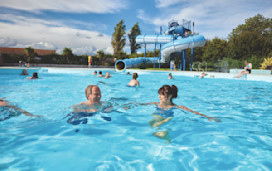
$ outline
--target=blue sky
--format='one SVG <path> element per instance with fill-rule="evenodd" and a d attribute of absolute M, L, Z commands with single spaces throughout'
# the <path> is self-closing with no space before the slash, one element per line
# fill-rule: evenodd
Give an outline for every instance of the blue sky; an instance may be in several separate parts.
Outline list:
<path fill-rule="evenodd" d="M 247 18 L 252 17 L 259 13 L 267 18 L 272 18 L 272 0 L 193 0 L 189 1 L 181 0 L 85 0 L 12 0 L 0 0 L 0 47 L 19 47 L 24 48 L 30 46 L 37 49 L 54 49 L 61 54 L 64 47 L 72 48 L 74 54 L 92 54 L 99 50 L 103 50 L 108 53 L 112 53 L 111 40 L 111 36 L 117 23 L 124 18 L 127 33 L 137 21 L 143 34 L 158 34 L 161 25 L 166 30 L 169 21 L 173 19 L 180 21 L 183 19 L 194 21 L 195 25 L 195 32 L 203 34 L 206 38 L 211 39 L 217 37 L 226 39 L 229 33 L 240 24 L 243 24 Z M 123 50 L 130 52 L 129 47 L 129 40 Z"/>

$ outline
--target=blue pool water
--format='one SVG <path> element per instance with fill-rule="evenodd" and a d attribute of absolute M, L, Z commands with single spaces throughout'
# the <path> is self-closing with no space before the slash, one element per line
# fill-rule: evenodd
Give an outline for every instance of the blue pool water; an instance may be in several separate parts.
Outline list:
<path fill-rule="evenodd" d="M 109 79 L 101 78 L 91 75 L 93 70 L 38 69 L 40 80 L 25 80 L 26 76 L 20 76 L 17 72 L 5 71 L 0 71 L 0 97 L 4 97 L 18 107 L 36 115 L 41 115 L 41 118 L 33 118 L 21 115 L 0 122 L 0 170 L 170 170 L 255 170 L 271 170 L 272 164 L 272 84 L 268 82 L 261 82 L 241 80 L 219 79 L 188 77 L 173 74 L 175 80 L 168 80 L 168 72 L 138 72 L 141 86 L 137 88 L 126 87 L 132 75 L 110 72 L 113 77 Z M 212 117 L 220 118 L 222 122 L 210 122 L 205 118 L 195 114 L 177 109 L 173 110 L 173 119 L 159 127 L 150 127 L 149 122 L 154 118 L 152 114 L 156 112 L 156 106 L 140 106 L 135 103 L 155 102 L 159 101 L 157 90 L 164 84 L 175 85 L 179 88 L 178 97 L 173 103 L 186 106 L 193 110 Z M 97 84 L 102 92 L 102 101 L 112 102 L 113 111 L 109 113 L 100 112 L 91 117 L 87 117 L 88 123 L 75 125 L 67 123 L 66 115 L 72 112 L 71 106 L 86 101 L 85 88 L 91 84 Z M 167 140 L 158 138 L 152 134 L 162 131 L 168 133 Z M 0 115 L 7 115 L 7 111 L 0 109 Z M 107 121 L 102 117 L 110 117 L 112 121 Z M 131 109 L 125 109 L 126 105 Z"/>

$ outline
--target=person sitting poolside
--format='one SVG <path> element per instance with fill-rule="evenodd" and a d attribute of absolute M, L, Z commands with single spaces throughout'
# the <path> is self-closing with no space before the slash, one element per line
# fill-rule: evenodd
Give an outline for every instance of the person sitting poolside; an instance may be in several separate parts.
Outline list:
<path fill-rule="evenodd" d="M 110 112 L 112 108 L 112 107 L 111 103 L 107 102 L 101 102 L 101 93 L 100 88 L 96 85 L 90 85 L 85 89 L 85 93 L 87 100 L 88 101 L 82 102 L 74 106 L 73 107 L 72 117 L 68 119 L 68 121 L 66 122 L 70 123 L 74 124 L 74 125 L 82 123 L 85 124 L 87 123 L 87 119 L 86 117 L 95 115 L 97 111 L 98 112 Z M 111 121 L 111 118 L 109 117 L 102 116 L 103 119 L 107 121 Z M 71 116 L 71 114 L 68 114 L 65 118 L 69 116 Z"/>
<path fill-rule="evenodd" d="M 97 75 L 97 71 L 95 71 L 91 74 L 93 75 Z"/>
<path fill-rule="evenodd" d="M 250 63 L 247 62 L 249 61 L 245 60 L 245 65 L 244 70 L 240 72 L 237 76 L 234 76 L 234 78 L 239 78 L 246 74 L 250 74 L 252 69 L 252 64 Z"/>
<path fill-rule="evenodd" d="M 41 117 L 38 115 L 34 115 L 13 105 L 12 105 L 7 101 L 3 100 L 3 98 L 1 98 L 0 101 L 0 108 L 1 110 L 0 121 L 3 121 L 10 118 L 15 116 L 19 116 L 20 114 L 24 114 L 26 116 L 35 117 L 33 116 L 37 117 Z M 9 114 L 5 116 L 4 114 Z"/>
<path fill-rule="evenodd" d="M 106 74 L 105 78 L 110 78 L 111 76 L 109 72 L 106 72 Z"/>
<path fill-rule="evenodd" d="M 169 75 L 168 79 L 175 79 L 173 78 L 171 73 L 169 73 Z"/>
<path fill-rule="evenodd" d="M 99 75 L 96 77 L 105 77 L 102 73 L 102 71 L 99 71 Z"/>
<path fill-rule="evenodd" d="M 28 73 L 26 69 L 24 69 L 21 74 L 22 75 L 28 75 Z"/>
<path fill-rule="evenodd" d="M 38 79 L 38 73 L 36 72 L 34 72 L 32 76 L 33 77 L 27 77 L 27 79 Z"/>
<path fill-rule="evenodd" d="M 128 84 L 128 86 L 132 87 L 139 86 L 140 86 L 140 85 L 139 81 L 135 80 L 138 78 L 138 74 L 137 73 L 133 73 L 132 78 L 132 79 Z"/>

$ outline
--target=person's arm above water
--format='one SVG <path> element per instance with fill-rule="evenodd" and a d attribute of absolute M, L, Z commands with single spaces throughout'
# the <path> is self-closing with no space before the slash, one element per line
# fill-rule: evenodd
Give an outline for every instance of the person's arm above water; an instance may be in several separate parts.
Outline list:
<path fill-rule="evenodd" d="M 213 121 L 217 122 L 221 122 L 221 120 L 217 118 L 209 117 L 203 114 L 192 110 L 184 106 L 183 106 L 179 105 L 181 106 L 176 106 L 176 107 L 190 112 L 204 117 L 208 118 L 209 121 L 215 120 Z"/>
<path fill-rule="evenodd" d="M 107 113 L 112 111 L 113 106 L 111 104 L 102 110 L 104 111 L 102 112 L 106 112 Z"/>
<path fill-rule="evenodd" d="M 25 115 L 28 116 L 32 116 L 30 117 L 34 116 L 41 117 L 38 115 L 34 115 L 28 112 L 17 107 L 13 105 L 10 105 L 9 102 L 4 100 L 0 99 L 0 106 L 4 106 L 15 109 L 17 111 L 21 112 Z"/>
<path fill-rule="evenodd" d="M 143 105 L 154 105 L 152 104 L 156 105 L 154 104 L 159 104 L 159 102 L 152 102 L 148 103 L 138 103 L 136 104 Z"/>
<path fill-rule="evenodd" d="M 35 116 L 40 117 L 40 115 L 33 115 L 33 114 L 19 108 L 13 105 L 7 105 L 8 107 L 13 108 L 18 111 L 22 112 L 23 114 L 27 116 L 32 116 L 30 117 Z"/>
<path fill-rule="evenodd" d="M 145 103 L 131 102 L 124 104 L 123 106 L 125 110 L 132 109 L 130 108 L 135 107 L 139 105 L 150 105 L 157 104 L 160 102 L 155 102 Z"/>

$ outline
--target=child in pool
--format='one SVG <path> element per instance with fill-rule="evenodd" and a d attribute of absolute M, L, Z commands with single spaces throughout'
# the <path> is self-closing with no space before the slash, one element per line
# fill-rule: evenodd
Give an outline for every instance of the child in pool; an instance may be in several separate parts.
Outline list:
<path fill-rule="evenodd" d="M 173 78 L 171 73 L 169 73 L 169 75 L 168 79 L 175 79 Z"/>
<path fill-rule="evenodd" d="M 28 75 L 28 73 L 26 69 L 24 69 L 21 74 L 22 75 Z"/>
<path fill-rule="evenodd" d="M 103 76 L 102 71 L 99 71 L 99 75 L 96 77 L 104 77 L 104 74 Z"/>
<path fill-rule="evenodd" d="M 199 77 L 200 78 L 204 78 L 204 76 L 208 75 L 203 72 Z"/>
<path fill-rule="evenodd" d="M 132 78 L 132 79 L 128 84 L 128 86 L 133 87 L 137 86 L 135 85 L 140 86 L 140 84 L 138 80 L 135 80 L 138 78 L 138 74 L 137 73 L 133 73 Z"/>
<path fill-rule="evenodd" d="M 33 77 L 27 77 L 27 79 L 38 79 L 38 73 L 36 72 L 34 72 L 32 76 Z"/>
<path fill-rule="evenodd" d="M 111 76 L 109 72 L 106 72 L 106 74 L 105 78 L 110 78 Z"/>

